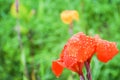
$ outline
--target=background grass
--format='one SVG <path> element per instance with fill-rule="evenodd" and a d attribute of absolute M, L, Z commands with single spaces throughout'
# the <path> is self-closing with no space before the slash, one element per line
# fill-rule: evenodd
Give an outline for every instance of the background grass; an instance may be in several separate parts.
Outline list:
<path fill-rule="evenodd" d="M 67 41 L 70 36 L 68 32 L 68 25 L 64 24 L 60 19 L 60 13 L 64 10 L 76 10 L 78 11 L 80 16 L 80 20 L 78 22 L 74 22 L 74 33 L 81 32 L 86 32 L 87 30 L 87 34 L 92 35 L 98 34 L 104 39 L 111 41 L 115 41 L 117 44 L 118 48 L 120 48 L 120 1 L 118 0 L 74 0 L 76 1 L 70 0 L 37 0 L 20 0 L 20 6 L 22 6 L 22 8 L 19 13 L 20 15 L 19 20 L 19 24 L 22 29 L 21 30 L 24 53 L 26 57 L 26 64 L 28 71 L 30 80 L 35 80 L 31 78 L 32 76 L 32 72 L 33 68 L 34 68 L 36 80 L 79 80 L 79 77 L 76 73 L 73 77 L 70 70 L 65 69 L 65 70 L 60 77 L 61 78 L 56 78 L 54 74 L 53 74 L 51 70 L 51 66 L 52 60 L 54 60 L 58 58 L 61 51 L 64 45 Z M 16 30 L 16 18 L 14 14 L 14 13 L 10 11 L 15 9 L 11 7 L 14 2 L 14 0 L 0 0 L 0 80 L 22 80 L 23 78 L 24 67 L 21 61 L 22 60 L 21 55 L 21 51 L 19 47 L 18 36 Z M 96 55 L 92 60 L 91 66 L 93 80 L 120 80 L 120 66 L 119 62 L 120 60 L 120 56 L 119 54 L 112 59 L 112 60 L 105 64 L 104 64 L 100 62 L 96 59 Z M 35 14 L 31 14 L 32 12 L 34 13 L 35 11 Z"/>

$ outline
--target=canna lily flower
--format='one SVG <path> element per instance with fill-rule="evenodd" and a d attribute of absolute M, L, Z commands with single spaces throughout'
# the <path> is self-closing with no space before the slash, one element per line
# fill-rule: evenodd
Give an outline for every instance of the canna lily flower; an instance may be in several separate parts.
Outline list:
<path fill-rule="evenodd" d="M 73 10 L 66 10 L 61 13 L 61 18 L 64 23 L 68 24 L 72 23 L 73 20 L 78 20 L 79 19 L 79 15 L 77 11 Z"/>
<path fill-rule="evenodd" d="M 60 55 L 60 58 L 59 59 L 52 62 L 52 70 L 54 74 L 58 77 L 60 76 L 64 68 L 66 68 L 75 72 L 79 74 L 80 75 L 84 74 L 82 73 L 82 69 L 84 65 L 84 64 L 87 60 L 90 64 L 90 60 L 95 53 L 97 54 L 98 60 L 103 61 L 101 62 L 106 62 L 110 60 L 118 53 L 118 48 L 117 50 L 116 46 L 114 42 L 109 42 L 105 40 L 103 40 L 97 37 L 93 37 L 87 36 L 83 33 L 79 32 L 81 33 L 78 33 L 72 36 L 65 45 L 63 50 L 62 51 Z"/>
<path fill-rule="evenodd" d="M 83 33 L 78 33 L 76 34 L 72 37 L 72 38 L 68 40 L 67 44 L 65 45 L 63 50 L 60 56 L 60 59 L 59 59 L 55 61 L 53 61 L 52 66 L 53 73 L 58 77 L 59 77 L 62 72 L 62 71 L 64 67 L 69 69 L 73 71 L 79 73 L 77 74 L 82 75 L 82 68 L 84 64 L 84 62 L 92 56 L 95 50 L 95 39 L 91 37 L 87 36 Z"/>

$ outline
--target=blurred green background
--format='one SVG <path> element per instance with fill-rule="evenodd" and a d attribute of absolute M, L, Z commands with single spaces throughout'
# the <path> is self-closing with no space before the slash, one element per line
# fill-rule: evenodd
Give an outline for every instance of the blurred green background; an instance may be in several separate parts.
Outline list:
<path fill-rule="evenodd" d="M 13 0 L 0 0 L 0 80 L 26 80 L 24 72 L 27 70 L 27 74 L 29 78 L 29 80 L 79 80 L 79 76 L 77 74 L 65 69 L 60 77 L 61 78 L 56 78 L 54 74 L 53 74 L 51 70 L 51 66 L 52 60 L 54 60 L 58 58 L 61 51 L 64 45 L 70 37 L 70 35 L 68 31 L 68 25 L 63 23 L 60 18 L 60 13 L 65 10 L 76 10 L 78 11 L 80 16 L 80 20 L 78 22 L 74 22 L 74 33 L 81 32 L 86 32 L 87 30 L 87 34 L 92 35 L 98 34 L 104 39 L 111 41 L 115 41 L 117 44 L 118 48 L 120 48 L 120 0 L 19 0 L 19 6 L 20 10 L 19 11 L 18 24 L 16 18 L 15 6 L 13 5 L 15 1 Z M 112 60 L 105 64 L 98 61 L 94 55 L 94 57 L 91 64 L 92 74 L 93 80 L 120 80 L 120 65 L 119 63 L 120 59 L 120 55 L 118 54 L 119 55 L 115 56 Z M 21 50 L 19 46 L 18 36 L 16 28 L 16 26 L 20 26 L 21 40 L 23 45 Z M 24 62 L 26 62 L 25 66 Z"/>

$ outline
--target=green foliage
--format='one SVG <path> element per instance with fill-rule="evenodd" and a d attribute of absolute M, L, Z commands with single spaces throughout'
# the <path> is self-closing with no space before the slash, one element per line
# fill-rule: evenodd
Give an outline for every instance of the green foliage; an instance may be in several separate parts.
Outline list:
<path fill-rule="evenodd" d="M 85 32 L 90 35 L 93 35 L 98 34 L 103 38 L 108 40 L 117 42 L 119 49 L 120 47 L 120 39 L 119 35 L 120 25 L 120 1 L 118 0 L 74 0 L 76 1 L 70 0 L 38 0 L 19 0 L 20 4 L 24 5 L 28 12 L 28 15 L 24 15 L 22 16 L 27 16 L 27 19 L 24 18 L 19 20 L 19 25 L 22 29 L 21 30 L 21 34 L 24 52 L 26 57 L 26 65 L 28 70 L 29 76 L 31 79 L 31 75 L 33 68 L 34 68 L 37 80 L 41 79 L 42 80 L 79 80 L 79 76 L 76 74 L 72 73 L 74 79 L 72 79 L 71 71 L 65 70 L 62 75 L 58 78 L 57 79 L 51 70 L 51 66 L 52 60 L 54 60 L 58 58 L 61 51 L 64 45 L 67 41 L 70 36 L 68 32 L 68 25 L 64 24 L 60 19 L 60 13 L 64 10 L 69 10 L 74 9 L 78 11 L 80 15 L 80 21 L 76 22 L 74 22 L 74 33 L 80 32 L 81 31 Z M 16 19 L 11 15 L 10 10 L 11 6 L 14 2 L 14 0 L 0 0 L 0 80 L 21 80 L 23 79 L 23 75 L 24 69 L 23 65 L 21 62 L 21 51 L 19 47 L 18 34 L 17 36 L 16 25 Z M 120 65 L 118 64 L 120 59 L 120 55 L 117 55 L 115 58 L 108 63 L 104 64 L 100 62 L 94 57 L 91 64 L 93 80 L 119 80 L 120 78 L 119 73 L 120 75 L 119 67 L 120 69 Z M 32 9 L 35 13 L 28 17 Z"/>

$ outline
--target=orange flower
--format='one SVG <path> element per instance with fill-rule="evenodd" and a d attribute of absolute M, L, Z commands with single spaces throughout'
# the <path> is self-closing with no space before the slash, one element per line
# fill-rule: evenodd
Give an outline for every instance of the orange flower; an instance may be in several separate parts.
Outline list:
<path fill-rule="evenodd" d="M 84 62 L 88 61 L 88 63 L 90 63 L 90 59 L 91 59 L 93 54 L 96 52 L 97 52 L 97 56 L 100 61 L 105 62 L 109 61 L 110 60 L 118 53 L 118 48 L 117 50 L 116 46 L 114 42 L 109 42 L 105 40 L 103 40 L 98 37 L 93 37 L 95 38 L 88 36 L 87 36 L 83 33 L 78 33 L 74 35 L 73 35 L 68 41 L 64 47 L 64 48 L 61 53 L 60 55 L 60 59 L 59 59 L 55 61 L 53 61 L 52 66 L 52 70 L 54 74 L 58 77 L 59 77 L 63 70 L 63 68 L 66 68 L 78 73 L 80 75 L 82 75 L 82 70 L 84 63 Z"/>
<path fill-rule="evenodd" d="M 96 48 L 97 56 L 98 59 L 103 62 L 107 62 L 113 58 L 118 52 L 118 49 L 116 47 L 116 43 L 115 42 L 111 42 L 104 40 L 103 40 L 99 38 L 95 39 L 97 40 Z"/>
<path fill-rule="evenodd" d="M 53 61 L 52 68 L 53 72 L 56 76 L 60 76 L 60 74 L 61 74 L 64 67 L 69 69 L 73 71 L 79 73 L 77 74 L 82 74 L 82 69 L 84 62 L 85 61 L 90 58 L 93 54 L 95 50 L 95 39 L 85 35 L 86 34 L 80 33 L 75 34 L 70 40 L 69 38 L 69 40 L 65 46 L 61 54 L 60 59 L 59 59 L 55 61 Z"/>
<path fill-rule="evenodd" d="M 61 18 L 64 23 L 68 24 L 72 23 L 73 20 L 78 20 L 79 19 L 79 15 L 77 11 L 73 10 L 65 10 L 67 11 L 63 11 L 61 14 Z"/>

